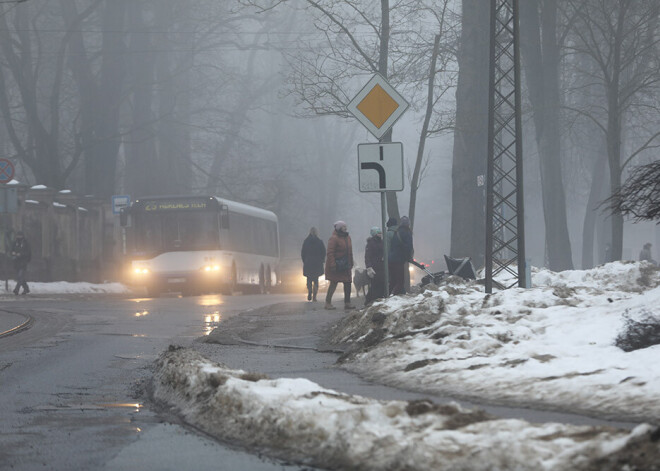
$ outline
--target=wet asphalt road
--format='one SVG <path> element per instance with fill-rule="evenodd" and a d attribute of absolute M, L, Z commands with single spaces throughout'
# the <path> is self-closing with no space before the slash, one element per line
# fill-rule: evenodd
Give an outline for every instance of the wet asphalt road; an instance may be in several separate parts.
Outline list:
<path fill-rule="evenodd" d="M 194 347 L 207 357 L 232 367 L 264 373 L 272 377 L 305 377 L 331 389 L 382 399 L 412 399 L 430 396 L 369 383 L 334 366 L 338 354 L 318 344 L 329 325 L 341 318 L 343 311 L 324 311 L 319 304 L 300 301 L 300 295 L 257 295 L 180 297 L 172 295 L 156 299 L 96 295 L 92 296 L 32 297 L 0 301 L 0 309 L 28 314 L 35 320 L 30 328 L 12 336 L 0 338 L 0 469 L 30 470 L 35 469 L 180 470 L 184 469 L 245 470 L 290 470 L 303 468 L 263 458 L 212 440 L 179 423 L 175 417 L 150 402 L 146 393 L 153 360 L 171 344 Z M 489 406 L 485 406 L 490 413 L 536 421 L 554 421 L 584 424 L 604 424 L 608 422 L 573 415 Z M 432 397 L 437 403 L 452 399 Z"/>
<path fill-rule="evenodd" d="M 227 319 L 245 310 L 293 298 L 285 296 L 204 296 L 185 298 L 174 295 L 157 299 L 146 299 L 96 295 L 90 296 L 27 297 L 0 301 L 0 309 L 28 314 L 35 320 L 30 328 L 0 340 L 0 469 L 31 470 L 135 470 L 234 469 L 267 470 L 296 469 L 216 442 L 176 423 L 176 419 L 150 404 L 145 393 L 153 360 L 172 343 L 189 346 Z"/>

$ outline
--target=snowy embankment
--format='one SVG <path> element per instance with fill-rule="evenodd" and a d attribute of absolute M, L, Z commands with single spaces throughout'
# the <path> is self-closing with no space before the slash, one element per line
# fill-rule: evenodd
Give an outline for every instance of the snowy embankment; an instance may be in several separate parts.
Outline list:
<path fill-rule="evenodd" d="M 60 281 L 58 282 L 28 282 L 30 289 L 30 293 L 34 295 L 45 294 L 81 294 L 98 293 L 119 294 L 130 293 L 131 291 L 128 287 L 118 282 L 102 283 L 98 284 L 85 282 L 68 282 Z M 10 280 L 9 287 L 12 290 L 16 283 Z M 2 291 L 2 294 L 14 296 L 11 291 L 7 292 Z"/>
<path fill-rule="evenodd" d="M 354 352 L 343 359 L 344 366 L 371 379 L 417 390 L 502 403 L 573 411 L 604 417 L 660 423 L 660 371 L 657 367 L 660 344 L 627 352 L 614 345 L 617 337 L 625 333 L 626 326 L 637 321 L 650 322 L 660 332 L 660 270 L 647 263 L 625 263 L 615 262 L 589 270 L 554 273 L 547 270 L 534 270 L 532 289 L 511 289 L 486 295 L 482 285 L 453 278 L 445 285 L 428 289 L 420 294 L 392 298 L 346 317 L 334 330 L 333 341 L 350 344 Z"/>
<path fill-rule="evenodd" d="M 416 469 L 451 470 L 620 470 L 621 463 L 645 465 L 657 450 L 653 441 L 655 432 L 648 425 L 641 425 L 631 432 L 607 428 L 550 424 L 535 425 L 519 420 L 496 420 L 482 412 L 464 410 L 456 405 L 435 405 L 429 402 L 379 401 L 333 392 L 304 379 L 270 379 L 210 362 L 192 350 L 172 347 L 157 360 L 153 386 L 155 399 L 170 405 L 189 422 L 215 437 L 264 450 L 273 456 L 324 468 L 348 470 Z"/>

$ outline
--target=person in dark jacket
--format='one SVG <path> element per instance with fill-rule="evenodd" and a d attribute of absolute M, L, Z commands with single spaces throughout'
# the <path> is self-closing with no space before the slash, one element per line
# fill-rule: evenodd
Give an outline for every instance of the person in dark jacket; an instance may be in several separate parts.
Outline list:
<path fill-rule="evenodd" d="M 401 294 L 405 294 L 405 275 L 404 277 L 405 264 L 412 259 L 413 253 L 413 240 L 412 233 L 410 229 L 410 222 L 408 217 L 403 216 L 400 221 L 399 226 L 393 234 L 389 248 L 388 258 L 390 293 L 396 295 Z"/>
<path fill-rule="evenodd" d="M 301 256 L 303 263 L 303 274 L 307 279 L 308 301 L 316 301 L 318 290 L 318 279 L 324 272 L 324 260 L 326 255 L 326 251 L 324 243 L 318 236 L 318 232 L 316 228 L 312 227 L 306 239 L 304 240 L 301 251 Z"/>
<path fill-rule="evenodd" d="M 17 285 L 13 291 L 15 295 L 19 295 L 19 290 L 23 288 L 22 294 L 27 294 L 30 292 L 29 287 L 26 281 L 27 266 L 31 259 L 31 248 L 22 231 L 18 231 L 11 250 L 11 255 L 16 273 L 17 281 Z"/>
<path fill-rule="evenodd" d="M 326 296 L 325 304 L 324 308 L 330 310 L 336 309 L 332 304 L 332 297 L 339 282 L 342 282 L 344 286 L 344 304 L 345 310 L 355 309 L 350 303 L 351 291 L 353 259 L 352 246 L 352 242 L 347 230 L 347 224 L 343 221 L 337 221 L 334 225 L 334 231 L 327 244 L 327 249 L 325 273 L 325 277 L 330 283 Z"/>
<path fill-rule="evenodd" d="M 367 240 L 365 251 L 365 265 L 367 269 L 367 274 L 371 280 L 370 286 L 365 298 L 365 306 L 369 305 L 375 300 L 386 296 L 384 284 L 384 245 L 382 237 L 382 231 L 380 227 L 375 226 L 370 229 L 370 236 Z"/>
<path fill-rule="evenodd" d="M 652 245 L 650 242 L 646 242 L 648 243 L 645 243 L 642 250 L 640 251 L 639 258 L 640 261 L 647 261 L 653 264 L 654 265 L 658 265 L 658 263 L 652 258 L 651 249 Z"/>

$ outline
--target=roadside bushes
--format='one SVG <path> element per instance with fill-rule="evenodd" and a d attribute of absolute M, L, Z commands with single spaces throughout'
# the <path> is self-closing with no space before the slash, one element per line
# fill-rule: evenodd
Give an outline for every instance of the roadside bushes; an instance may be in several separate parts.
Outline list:
<path fill-rule="evenodd" d="M 660 344 L 660 315 L 644 309 L 639 314 L 633 317 L 627 310 L 624 314 L 625 324 L 624 330 L 618 334 L 615 340 L 615 345 L 626 352 L 637 350 Z"/>

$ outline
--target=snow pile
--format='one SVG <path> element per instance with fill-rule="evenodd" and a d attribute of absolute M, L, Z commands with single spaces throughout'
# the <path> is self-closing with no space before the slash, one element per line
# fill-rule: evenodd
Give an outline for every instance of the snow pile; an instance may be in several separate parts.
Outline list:
<path fill-rule="evenodd" d="M 333 342 L 351 345 L 353 351 L 342 359 L 346 367 L 369 378 L 406 388 L 502 403 L 567 410 L 605 417 L 660 421 L 660 370 L 654 367 L 660 352 L 660 345 L 626 352 L 614 345 L 617 336 L 626 329 L 626 319 L 657 318 L 660 313 L 660 270 L 647 263 L 627 263 L 615 262 L 591 270 L 556 273 L 545 270 L 534 270 L 532 289 L 510 289 L 486 295 L 479 284 L 450 277 L 447 284 L 413 296 L 394 297 L 345 318 L 334 330 Z"/>
<path fill-rule="evenodd" d="M 641 456 L 657 457 L 657 449 L 653 442 L 655 432 L 647 425 L 639 426 L 631 432 L 607 428 L 550 424 L 535 425 L 519 420 L 496 420 L 483 412 L 465 410 L 456 405 L 439 406 L 425 401 L 379 401 L 338 393 L 304 379 L 270 379 L 210 362 L 192 350 L 171 347 L 157 360 L 154 381 L 154 397 L 176 409 L 186 420 L 219 439 L 238 442 L 267 451 L 271 455 L 323 468 L 348 470 L 417 469 L 452 470 L 591 470 L 620 469 L 620 463 L 632 463 Z"/>
<path fill-rule="evenodd" d="M 130 293 L 130 289 L 120 283 L 114 282 L 97 284 L 85 282 L 67 282 L 62 281 L 58 282 L 28 282 L 30 288 L 31 294 L 83 294 L 96 293 L 119 294 Z M 10 289 L 15 286 L 15 282 L 9 281 Z M 3 294 L 14 296 L 11 291 Z"/>

